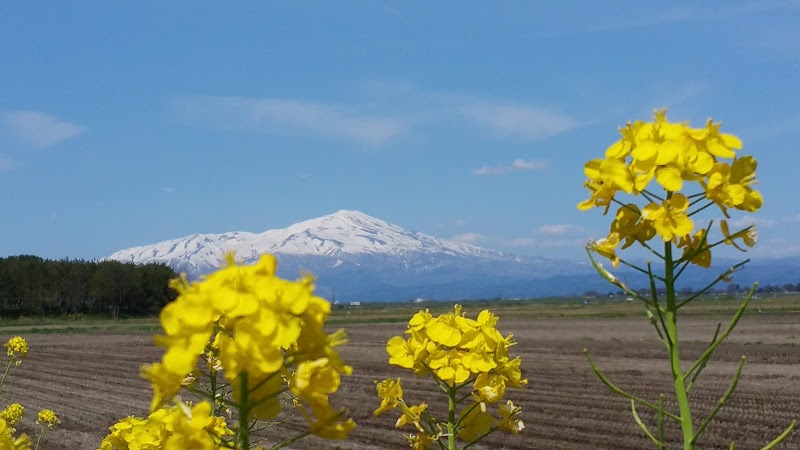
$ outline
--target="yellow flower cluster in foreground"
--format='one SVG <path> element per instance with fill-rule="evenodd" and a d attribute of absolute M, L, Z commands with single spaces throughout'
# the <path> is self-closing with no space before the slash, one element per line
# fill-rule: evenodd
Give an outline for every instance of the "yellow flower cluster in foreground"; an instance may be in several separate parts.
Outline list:
<path fill-rule="evenodd" d="M 499 319 L 488 310 L 481 311 L 475 320 L 463 315 L 459 304 L 451 312 L 435 317 L 427 310 L 418 312 L 410 319 L 406 333 L 407 337 L 395 336 L 388 341 L 386 348 L 390 356 L 389 363 L 411 370 L 418 376 L 431 375 L 449 397 L 452 414 L 460 401 L 471 399 L 461 410 L 456 421 L 438 422 L 427 416 L 427 404 L 408 406 L 404 400 L 400 378 L 385 380 L 376 386 L 382 404 L 374 411 L 376 415 L 397 407 L 401 408 L 403 414 L 396 423 L 397 428 L 412 423 L 420 433 L 409 437 L 412 448 L 425 448 L 449 434 L 473 443 L 497 429 L 515 434 L 525 427 L 517 416 L 522 410 L 509 401 L 498 407 L 499 421 L 488 412 L 487 404 L 495 404 L 504 399 L 507 387 L 519 388 L 528 382 L 521 375 L 519 358 L 510 359 L 508 349 L 515 344 L 511 335 L 504 337 L 495 326 Z M 467 388 L 472 392 L 457 400 L 457 390 Z M 448 427 L 446 433 L 442 426 Z"/>
<path fill-rule="evenodd" d="M 142 367 L 142 375 L 152 382 L 154 392 L 149 419 L 128 418 L 113 426 L 104 449 L 150 448 L 122 445 L 131 439 L 165 444 L 170 439 L 197 439 L 199 448 L 217 448 L 233 445 L 230 441 L 222 442 L 230 431 L 213 417 L 222 391 L 218 391 L 208 400 L 216 403 L 201 402 L 190 409 L 177 396 L 182 389 L 190 389 L 202 381 L 215 383 L 218 372 L 227 382 L 224 395 L 231 396 L 225 404 L 237 410 L 240 429 L 249 427 L 248 423 L 273 419 L 282 409 L 282 398 L 292 396 L 291 404 L 296 406 L 309 423 L 309 432 L 323 438 L 344 439 L 356 425 L 343 410 L 333 408 L 328 397 L 339 389 L 341 374 L 349 375 L 352 369 L 341 360 L 334 347 L 347 342 L 343 330 L 328 335 L 323 328 L 330 311 L 330 303 L 313 294 L 313 279 L 307 275 L 297 281 L 284 280 L 275 275 L 277 264 L 273 255 L 263 255 L 256 264 L 245 266 L 236 264 L 233 255 L 229 255 L 227 266 L 192 284 L 184 278 L 172 283 L 180 295 L 161 310 L 160 321 L 164 334 L 156 337 L 156 343 L 166 349 L 162 361 Z M 248 446 L 240 431 L 238 445 Z M 181 424 L 181 428 L 162 424 Z M 199 446 L 203 441 L 212 446 Z"/>
<path fill-rule="evenodd" d="M 451 386 L 459 385 L 475 377 L 475 390 L 480 393 L 480 399 L 493 403 L 502 398 L 506 385 L 518 388 L 527 381 L 521 379 L 520 358 L 509 359 L 508 349 L 515 344 L 511 335 L 504 338 L 496 328 L 498 318 L 487 310 L 483 310 L 478 316 L 476 320 L 465 317 L 461 312 L 461 306 L 457 304 L 452 312 L 434 318 L 428 310 L 418 312 L 410 320 L 406 331 L 407 337 L 395 336 L 388 341 L 386 349 L 390 356 L 389 363 L 411 370 L 416 374 L 421 375 L 431 372 L 440 380 Z"/>
<path fill-rule="evenodd" d="M 32 445 L 30 437 L 24 434 L 16 438 L 13 435 L 14 430 L 12 426 L 7 424 L 5 420 L 0 419 L 0 450 L 30 450 Z"/>
<path fill-rule="evenodd" d="M 7 406 L 4 410 L 0 411 L 0 419 L 4 420 L 9 426 L 13 427 L 23 418 L 24 414 L 24 408 L 21 404 L 17 403 L 12 403 Z"/>
<path fill-rule="evenodd" d="M 667 120 L 665 110 L 656 110 L 654 122 L 635 121 L 620 129 L 622 138 L 607 149 L 604 158 L 593 159 L 585 164 L 584 172 L 587 177 L 585 186 L 591 193 L 590 198 L 577 205 L 582 210 L 601 206 L 606 214 L 613 202 L 619 206 L 608 236 L 592 245 L 593 250 L 611 259 L 616 267 L 619 261 L 615 248 L 621 244 L 623 249 L 637 242 L 646 247 L 648 241 L 658 235 L 666 242 L 675 242 L 694 263 L 707 268 L 710 264 L 712 256 L 704 244 L 709 229 L 695 227 L 692 216 L 709 206 L 716 205 L 727 218 L 729 209 L 756 212 L 763 204 L 761 193 L 752 187 L 755 182 L 756 160 L 751 156 L 737 156 L 736 151 L 742 148 L 742 141 L 734 135 L 720 132 L 720 124 L 709 119 L 704 128 L 691 128 L 688 123 L 672 123 Z M 731 234 L 728 229 L 727 222 L 723 220 L 721 225 L 726 244 L 735 245 L 736 239 L 751 247 L 756 239 L 754 230 L 750 228 Z M 626 204 L 616 199 L 619 192 L 641 196 L 648 202 L 642 209 L 634 204 Z M 698 183 L 699 193 L 683 194 L 686 182 Z M 652 183 L 663 188 L 663 195 L 651 190 Z"/>
<path fill-rule="evenodd" d="M 132 416 L 122 420 L 111 427 L 109 435 L 103 440 L 100 450 L 108 450 L 126 448 L 142 450 L 175 449 L 215 450 L 220 448 L 224 436 L 234 435 L 228 427 L 223 418 L 211 416 L 211 408 L 209 402 L 202 402 L 191 408 L 183 404 L 169 408 L 162 408 L 154 412 L 146 419 L 137 418 Z"/>
<path fill-rule="evenodd" d="M 28 345 L 26 340 L 20 336 L 14 336 L 5 343 L 5 347 L 7 350 L 7 355 L 12 358 L 16 360 L 16 365 L 20 364 L 20 359 L 24 359 L 28 353 Z"/>
<path fill-rule="evenodd" d="M 17 437 L 13 436 L 16 431 L 15 426 L 24 418 L 25 408 L 19 403 L 11 403 L 0 411 L 0 450 L 29 450 L 33 449 L 31 437 L 23 433 Z M 12 368 L 20 365 L 22 360 L 27 357 L 29 349 L 27 341 L 22 336 L 12 336 L 4 345 L 7 351 L 8 360 L 6 364 L 5 373 L 0 379 L 0 393 L 2 393 L 5 382 Z M 48 426 L 52 420 L 52 423 L 48 428 L 53 429 L 58 422 L 57 416 L 50 410 L 42 410 L 39 414 L 40 419 L 44 413 L 48 420 Z M 44 434 L 44 428 L 38 432 L 39 442 Z"/>

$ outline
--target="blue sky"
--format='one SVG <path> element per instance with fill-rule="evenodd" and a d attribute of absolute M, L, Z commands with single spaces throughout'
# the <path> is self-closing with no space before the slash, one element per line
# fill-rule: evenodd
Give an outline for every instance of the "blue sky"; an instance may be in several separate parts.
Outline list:
<path fill-rule="evenodd" d="M 708 116 L 723 122 L 723 130 L 739 135 L 759 163 L 758 176 L 766 204 L 755 217 L 761 240 L 752 255 L 776 257 L 800 254 L 800 209 L 795 182 L 800 164 L 800 32 L 800 1 L 635 2 L 493 2 L 491 7 L 462 2 L 368 1 L 332 2 L 236 2 L 0 2 L 0 208 L 0 256 L 25 253 L 54 258 L 100 258 L 120 249 L 202 232 L 263 231 L 345 209 L 355 209 L 413 230 L 522 254 L 582 259 L 585 239 L 604 236 L 610 219 L 598 211 L 580 212 L 574 206 L 584 198 L 582 165 L 617 139 L 617 127 L 629 120 L 649 119 L 654 107 L 669 106 L 671 119 L 701 125 Z"/>

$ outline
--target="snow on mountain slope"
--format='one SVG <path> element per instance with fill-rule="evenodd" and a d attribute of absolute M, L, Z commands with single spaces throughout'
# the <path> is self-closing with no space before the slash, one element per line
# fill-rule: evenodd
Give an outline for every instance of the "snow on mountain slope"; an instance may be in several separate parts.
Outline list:
<path fill-rule="evenodd" d="M 572 276 L 590 273 L 592 269 L 585 263 L 534 257 L 523 257 L 460 243 L 440 239 L 424 234 L 410 231 L 357 211 L 342 210 L 332 214 L 295 224 L 283 229 L 269 230 L 262 233 L 232 232 L 217 234 L 197 234 L 154 244 L 121 250 L 111 255 L 107 259 L 137 263 L 159 262 L 168 264 L 178 272 L 185 272 L 191 279 L 212 271 L 221 265 L 226 254 L 231 251 L 246 262 L 252 262 L 265 252 L 278 255 L 281 276 L 295 277 L 303 270 L 308 270 L 318 276 L 318 287 L 335 289 L 342 294 L 385 300 L 430 294 L 440 298 L 450 291 L 454 295 L 486 295 L 490 286 L 490 295 L 508 292 L 518 296 L 530 291 L 530 280 L 542 280 L 557 276 Z M 508 290 L 528 282 L 526 290 Z"/>
<path fill-rule="evenodd" d="M 339 257 L 369 254 L 400 255 L 415 253 L 442 254 L 454 256 L 476 256 L 493 259 L 507 259 L 512 257 L 503 253 L 466 244 L 443 240 L 425 234 L 412 232 L 357 211 L 342 210 L 332 214 L 295 224 L 283 229 L 269 230 L 259 234 L 247 232 L 231 232 L 220 234 L 198 234 L 154 244 L 121 250 L 110 255 L 107 259 L 139 263 L 156 261 L 169 263 L 178 260 L 190 260 L 200 267 L 213 267 L 219 263 L 227 252 L 234 251 L 238 257 L 250 260 L 263 253 L 283 254 L 287 255 Z"/>

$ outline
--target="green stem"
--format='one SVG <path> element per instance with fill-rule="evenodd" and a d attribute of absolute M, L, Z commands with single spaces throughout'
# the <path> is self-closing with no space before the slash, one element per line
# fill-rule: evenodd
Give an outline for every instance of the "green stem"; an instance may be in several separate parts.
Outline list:
<path fill-rule="evenodd" d="M 704 432 L 706 428 L 725 404 L 727 403 L 737 386 L 741 375 L 745 360 L 745 356 L 742 356 L 736 372 L 731 383 L 726 391 L 715 407 L 707 417 L 706 417 L 698 428 L 692 442 L 694 444 L 698 437 Z"/>
<path fill-rule="evenodd" d="M 455 429 L 456 423 L 455 419 L 456 405 L 456 401 L 455 397 L 456 393 L 455 389 L 450 388 L 448 394 L 448 421 L 447 425 L 448 439 L 448 450 L 456 450 L 456 442 Z"/>
<path fill-rule="evenodd" d="M 34 450 L 38 450 L 41 440 L 45 433 L 45 426 L 42 426 L 38 434 L 37 440 L 35 445 Z"/>
<path fill-rule="evenodd" d="M 494 432 L 497 431 L 497 426 L 493 427 L 488 431 L 480 436 L 470 443 L 464 446 L 461 450 L 465 450 L 481 441 L 483 439 Z"/>
<path fill-rule="evenodd" d="M 681 366 L 678 343 L 677 316 L 677 308 L 675 291 L 674 266 L 672 251 L 672 243 L 668 241 L 664 243 L 665 269 L 666 306 L 666 333 L 668 337 L 669 356 L 675 392 L 679 410 L 680 423 L 684 446 L 684 450 L 693 450 L 694 429 L 689 401 L 683 373 Z"/>
<path fill-rule="evenodd" d="M 249 412 L 250 413 L 249 397 L 248 376 L 248 372 L 243 372 L 239 374 L 240 382 L 240 398 L 238 416 L 239 424 L 237 437 L 240 445 L 239 450 L 250 450 Z"/>
<path fill-rule="evenodd" d="M 613 392 L 617 394 L 655 411 L 662 411 L 665 416 L 677 422 L 680 422 L 680 417 L 663 409 L 663 405 L 657 406 L 649 402 L 624 391 L 612 383 L 600 370 L 590 355 L 588 349 L 584 349 L 584 353 L 592 369 L 600 380 Z"/>
<path fill-rule="evenodd" d="M 0 394 L 2 394 L 2 389 L 4 385 L 5 380 L 14 361 L 15 356 L 12 356 L 9 360 L 9 361 L 5 369 L 5 370 L 1 380 L 0 378 Z"/>
<path fill-rule="evenodd" d="M 769 450 L 773 449 L 776 445 L 780 444 L 783 440 L 789 436 L 795 427 L 797 423 L 795 419 L 790 425 L 783 433 L 760 450 Z"/>
<path fill-rule="evenodd" d="M 212 371 L 209 377 L 210 379 L 210 383 L 211 389 L 210 387 L 211 399 L 211 416 L 217 416 L 217 375 L 216 371 Z"/>

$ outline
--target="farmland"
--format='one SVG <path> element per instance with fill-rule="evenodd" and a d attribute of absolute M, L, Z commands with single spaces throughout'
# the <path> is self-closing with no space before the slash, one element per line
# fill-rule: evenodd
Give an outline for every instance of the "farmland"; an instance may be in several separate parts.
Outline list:
<path fill-rule="evenodd" d="M 669 371 L 663 347 L 637 305 L 623 302 L 597 305 L 502 302 L 489 304 L 500 317 L 500 330 L 513 333 L 518 343 L 511 353 L 522 357 L 522 373 L 530 382 L 523 390 L 510 390 L 507 397 L 522 406 L 526 428 L 520 436 L 494 435 L 479 448 L 529 449 L 642 449 L 651 445 L 632 421 L 628 402 L 610 393 L 591 372 L 582 351 L 586 347 L 610 380 L 647 399 L 656 400 L 660 392 L 670 393 Z M 95 449 L 111 423 L 129 414 L 146 415 L 150 397 L 149 385 L 138 377 L 139 365 L 158 360 L 161 351 L 152 345 L 153 320 L 128 321 L 26 321 L 5 322 L 0 332 L 4 338 L 16 333 L 26 335 L 32 350 L 9 384 L 14 401 L 22 402 L 31 412 L 46 407 L 54 409 L 63 421 L 43 449 Z M 800 415 L 800 301 L 794 298 L 755 301 L 730 339 L 720 348 L 691 394 L 700 414 L 710 411 L 727 387 L 741 355 L 748 357 L 737 392 L 701 439 L 698 448 L 726 448 L 735 439 L 737 449 L 760 448 Z M 341 356 L 355 368 L 352 376 L 345 378 L 334 403 L 348 407 L 358 426 L 347 441 L 340 442 L 305 439 L 295 448 L 383 449 L 405 447 L 401 432 L 392 427 L 397 416 L 391 412 L 376 418 L 371 413 L 378 403 L 372 381 L 402 375 L 408 401 L 435 404 L 441 397 L 429 379 L 418 379 L 386 364 L 385 341 L 405 330 L 404 322 L 419 305 L 368 306 L 359 308 L 335 309 L 331 319 L 332 327 L 344 327 L 350 335 L 350 344 L 340 349 Z M 695 303 L 681 322 L 682 348 L 690 358 L 703 352 L 717 322 L 726 322 L 736 302 L 707 300 Z M 290 417 L 275 437 L 282 437 L 301 429 L 302 422 Z M 800 448 L 800 433 L 795 433 L 780 448 Z M 19 429 L 31 432 L 33 414 L 29 412 Z M 470 304 L 466 308 L 470 315 L 486 305 Z M 640 410 L 643 420 L 654 423 L 652 415 Z M 677 428 L 668 429 L 668 436 L 677 437 Z M 434 309 L 447 309 L 447 305 L 430 306 Z"/>

